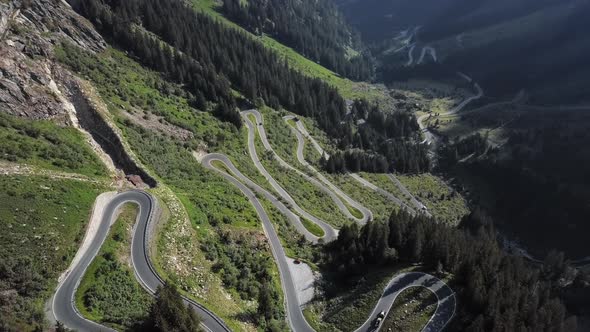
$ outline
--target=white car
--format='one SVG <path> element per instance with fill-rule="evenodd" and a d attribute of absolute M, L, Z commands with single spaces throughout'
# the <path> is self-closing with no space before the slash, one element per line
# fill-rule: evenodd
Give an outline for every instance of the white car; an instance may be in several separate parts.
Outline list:
<path fill-rule="evenodd" d="M 385 317 L 385 313 L 386 312 L 382 311 L 377 315 L 376 321 L 375 319 L 374 327 L 379 327 Z"/>

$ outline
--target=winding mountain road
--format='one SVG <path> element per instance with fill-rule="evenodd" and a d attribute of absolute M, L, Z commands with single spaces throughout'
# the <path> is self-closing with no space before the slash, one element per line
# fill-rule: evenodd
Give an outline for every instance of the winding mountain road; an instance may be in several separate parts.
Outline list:
<path fill-rule="evenodd" d="M 420 211 L 430 217 L 431 217 L 431 214 L 426 210 L 426 206 L 415 198 L 415 196 L 409 192 L 409 191 L 394 174 L 387 174 L 388 177 L 402 192 L 405 195 L 410 198 L 410 203 L 414 206 L 416 210 Z"/>
<path fill-rule="evenodd" d="M 295 134 L 298 142 L 296 153 L 297 158 L 300 164 L 307 168 L 309 170 L 324 184 L 334 193 L 346 211 L 345 213 L 361 224 L 365 224 L 367 221 L 372 220 L 373 216 L 372 212 L 367 208 L 349 196 L 325 177 L 325 176 L 309 163 L 305 159 L 304 155 L 305 137 L 308 137 L 318 152 L 320 151 L 326 158 L 330 158 L 316 141 L 310 139 L 311 137 L 300 120 L 295 121 L 297 128 L 290 127 Z M 363 217 L 359 219 L 351 215 L 350 211 L 342 203 L 341 199 L 354 208 L 361 212 Z M 296 120 L 295 116 L 290 115 L 283 118 L 287 123 L 291 120 Z"/>
<path fill-rule="evenodd" d="M 131 248 L 131 259 L 137 280 L 151 295 L 164 282 L 153 267 L 149 255 L 149 245 L 153 234 L 154 216 L 158 215 L 157 201 L 149 194 L 142 191 L 128 191 L 116 195 L 108 202 L 102 211 L 103 215 L 99 227 L 95 233 L 89 235 L 90 245 L 81 247 L 79 254 L 81 258 L 73 263 L 65 277 L 58 286 L 51 303 L 51 312 L 54 318 L 62 322 L 66 327 L 82 331 L 112 331 L 112 329 L 83 318 L 75 307 L 74 295 L 80 281 L 88 267 L 97 254 L 107 235 L 110 227 L 116 219 L 117 210 L 125 203 L 133 203 L 139 206 L 139 215 L 133 231 L 133 238 Z M 299 233 L 303 235 L 308 241 L 317 242 L 319 238 L 310 233 L 302 224 L 299 216 L 292 212 L 289 207 L 267 191 L 242 174 L 224 154 L 207 154 L 200 160 L 203 166 L 217 173 L 238 188 L 249 200 L 262 222 L 263 229 L 269 241 L 273 255 L 278 266 L 284 295 L 288 322 L 293 331 L 302 332 L 314 331 L 304 317 L 286 255 L 277 232 L 257 195 L 263 196 L 286 217 Z M 385 289 L 373 312 L 367 320 L 357 331 L 377 331 L 372 325 L 377 312 L 390 310 L 398 294 L 408 287 L 427 287 L 437 296 L 438 302 L 436 312 L 423 330 L 429 332 L 440 332 L 454 315 L 456 303 L 452 290 L 436 277 L 423 273 L 414 272 L 399 274 L 392 279 Z M 221 319 L 198 303 L 187 298 L 182 299 L 203 318 L 202 326 L 208 332 L 222 332 L 231 331 Z M 254 142 L 254 126 L 245 112 L 244 119 L 249 130 L 248 139 L 249 151 L 254 163 L 260 165 L 259 169 L 271 182 L 272 176 L 264 172 L 257 155 Z M 310 220 L 317 223 L 325 232 L 324 240 L 328 242 L 336 239 L 337 233 L 332 227 L 311 216 Z M 301 124 L 301 133 L 311 139 L 318 152 L 324 152 Z M 288 202 L 291 208 L 295 209 L 295 205 Z M 259 133 L 264 131 L 260 125 Z"/>
<path fill-rule="evenodd" d="M 54 318 L 62 323 L 68 328 L 80 331 L 115 331 L 107 327 L 83 318 L 75 306 L 75 293 L 86 270 L 99 251 L 108 234 L 111 225 L 115 222 L 117 211 L 123 204 L 132 203 L 139 205 L 139 214 L 134 228 L 131 249 L 131 255 L 132 263 L 137 280 L 151 295 L 155 294 L 156 288 L 164 283 L 163 279 L 156 273 L 149 256 L 149 243 L 153 234 L 153 217 L 157 209 L 156 200 L 149 194 L 142 191 L 128 191 L 116 195 L 111 199 L 102 212 L 103 216 L 98 228 L 90 240 L 90 246 L 80 253 L 81 257 L 70 269 L 65 278 L 59 284 L 51 302 L 51 312 Z M 230 331 L 223 321 L 204 307 L 192 300 L 183 297 L 185 302 L 193 308 L 202 319 L 203 328 L 208 331 L 215 332 L 225 332 Z"/>
<path fill-rule="evenodd" d="M 292 331 L 314 331 L 305 319 L 302 313 L 302 309 L 298 301 L 296 288 L 288 264 L 286 256 L 278 235 L 263 206 L 253 192 L 240 181 L 250 182 L 245 176 L 241 174 L 226 156 L 219 154 L 208 154 L 201 160 L 204 166 L 217 172 L 246 195 L 256 210 L 262 222 L 265 233 L 269 239 L 272 251 L 278 265 L 287 308 L 287 315 Z M 356 331 L 379 331 L 372 326 L 377 314 L 381 311 L 389 312 L 397 296 L 404 290 L 411 287 L 426 287 L 436 295 L 438 300 L 437 308 L 432 317 L 422 331 L 427 332 L 440 332 L 452 318 L 456 307 L 456 301 L 454 293 L 446 284 L 436 277 L 420 272 L 411 272 L 397 275 L 389 282 L 370 316 Z M 281 203 L 277 200 L 270 200 L 278 209 Z M 289 213 L 284 205 L 279 210 L 284 213 Z M 222 168 L 217 168 L 215 161 L 223 164 Z M 228 169 L 232 174 L 226 173 Z"/>
<path fill-rule="evenodd" d="M 259 138 L 261 139 L 263 146 L 266 150 L 271 152 L 280 165 L 290 170 L 295 172 L 324 192 L 329 195 L 342 213 L 346 215 L 349 219 L 356 221 L 360 224 L 364 224 L 372 218 L 372 213 L 366 208 L 359 203 L 353 200 L 333 184 L 304 160 L 303 155 L 302 137 L 297 136 L 298 140 L 298 145 L 296 154 L 299 162 L 310 170 L 320 181 L 296 168 L 289 164 L 276 153 L 268 141 L 265 129 L 262 115 L 256 110 L 250 110 L 241 112 L 249 128 L 248 122 L 253 123 L 247 116 L 254 116 Z M 342 199 L 355 208 L 360 211 L 363 216 L 360 218 L 355 217 L 345 205 Z M 267 178 L 267 172 L 262 174 Z M 289 198 L 282 196 L 286 199 Z M 297 135 L 299 133 L 295 131 Z"/>
<path fill-rule="evenodd" d="M 477 94 L 467 98 L 460 103 L 448 112 L 438 114 L 444 116 L 448 115 L 452 115 L 459 112 L 464 108 L 470 103 L 483 97 L 484 95 L 484 91 L 478 83 L 475 83 L 474 86 L 477 90 Z M 432 150 L 436 150 L 436 137 L 428 128 L 424 123 L 427 118 L 432 115 L 432 113 L 428 113 L 421 116 L 417 119 L 418 124 L 421 130 L 425 134 L 425 139 L 422 143 L 427 143 L 432 146 Z M 459 72 L 456 74 L 465 79 L 468 83 L 473 83 L 472 78 L 462 73 Z"/>
<path fill-rule="evenodd" d="M 414 62 L 414 60 L 413 53 L 416 47 L 416 45 L 415 43 L 411 45 L 408 51 L 408 62 L 404 65 L 407 66 L 411 66 Z"/>
<path fill-rule="evenodd" d="M 426 325 L 421 332 L 437 332 L 442 331 L 455 314 L 456 304 L 456 299 L 452 290 L 441 280 L 431 275 L 419 272 L 410 272 L 406 273 L 402 273 L 394 277 L 386 286 L 382 295 L 370 316 L 361 327 L 354 332 L 369 331 L 379 331 L 374 328 L 374 321 L 379 312 L 384 311 L 386 318 L 390 310 L 398 295 L 408 288 L 417 287 L 423 287 L 429 289 L 436 296 L 438 301 L 436 310 Z"/>
<path fill-rule="evenodd" d="M 310 169 L 319 178 L 334 190 L 342 197 L 349 200 L 349 197 L 338 188 L 332 185 L 325 177 L 306 161 L 303 154 L 304 144 L 304 138 L 308 139 L 318 153 L 328 159 L 330 156 L 309 133 L 302 121 L 299 120 L 295 122 L 297 128 L 293 128 L 298 139 L 297 156 L 299 162 Z M 406 204 L 394 195 L 383 189 L 364 179 L 357 174 L 349 173 L 349 175 L 360 184 L 378 193 L 392 201 L 401 207 L 407 209 L 410 213 L 415 214 L 417 210 L 429 216 L 432 215 L 426 210 L 424 205 L 415 199 L 415 198 L 395 176 L 391 174 L 387 174 L 406 196 L 410 197 L 411 203 L 415 206 L 416 210 Z M 290 115 L 284 117 L 285 121 L 294 120 L 295 116 Z M 358 207 L 349 201 L 349 203 L 356 208 Z"/>
<path fill-rule="evenodd" d="M 416 215 L 416 211 L 398 198 L 389 192 L 375 185 L 357 174 L 351 173 L 350 177 L 352 177 L 363 186 L 375 191 L 385 197 L 392 201 L 412 214 Z"/>
<path fill-rule="evenodd" d="M 255 134 L 257 131 L 265 146 L 268 151 L 272 150 L 267 140 L 263 125 L 259 127 L 256 131 L 256 127 L 249 118 L 248 115 L 253 113 L 250 111 L 246 111 L 241 113 L 248 131 L 248 148 L 251 159 L 258 171 L 262 174 L 272 187 L 292 208 L 296 213 L 321 227 L 325 232 L 334 234 L 337 232 L 328 223 L 309 213 L 299 206 L 286 190 L 275 180 L 262 164 L 257 152 L 255 141 Z M 286 162 L 281 163 L 282 159 L 279 158 L 279 163 L 284 164 L 285 167 L 288 167 Z M 274 154 L 275 158 L 278 158 L 278 155 Z"/>
<path fill-rule="evenodd" d="M 297 291 L 291 274 L 286 256 L 278 235 L 263 206 L 254 193 L 245 185 L 241 181 L 248 179 L 241 174 L 228 158 L 223 155 L 217 154 L 209 154 L 204 157 L 202 161 L 204 166 L 217 172 L 241 191 L 248 198 L 255 209 L 262 223 L 264 232 L 269 240 L 272 252 L 278 267 L 286 305 L 287 319 L 293 331 L 304 331 L 302 332 L 314 331 L 304 318 L 297 295 Z M 239 180 L 231 174 L 227 173 L 225 170 L 216 168 L 212 161 L 217 161 L 221 163 L 234 174 L 238 176 Z M 279 204 L 278 199 L 270 202 L 282 212 L 286 212 L 284 205 Z"/>
<path fill-rule="evenodd" d="M 306 238 L 310 242 L 315 243 L 320 239 L 308 231 L 302 223 L 299 216 L 294 213 L 282 202 L 272 194 L 241 173 L 233 164 L 228 157 L 222 154 L 213 153 L 205 156 L 201 161 L 204 167 L 214 170 L 218 172 L 244 193 L 243 186 L 249 190 L 246 196 L 251 199 L 249 194 L 252 190 L 268 200 L 282 213 L 287 217 L 296 230 Z M 320 222 L 319 226 L 323 229 L 325 234 L 323 238 L 324 242 L 331 242 L 337 238 L 337 231 L 330 226 Z M 219 162 L 232 174 L 230 175 L 222 169 L 221 171 L 212 163 Z M 229 177 L 224 175 L 227 173 Z"/>
<path fill-rule="evenodd" d="M 426 46 L 422 48 L 421 54 L 417 63 L 418 64 L 422 64 L 425 58 L 426 53 L 428 52 L 431 56 L 434 62 L 438 62 L 437 54 L 436 49 L 430 46 Z"/>

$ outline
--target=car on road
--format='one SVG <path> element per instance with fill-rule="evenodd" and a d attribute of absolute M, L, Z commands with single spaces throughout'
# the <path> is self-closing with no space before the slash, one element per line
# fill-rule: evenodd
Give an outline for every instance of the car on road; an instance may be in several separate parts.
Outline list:
<path fill-rule="evenodd" d="M 375 322 L 374 321 L 374 326 L 375 328 L 379 327 L 385 317 L 385 313 L 386 312 L 382 311 L 377 315 Z"/>

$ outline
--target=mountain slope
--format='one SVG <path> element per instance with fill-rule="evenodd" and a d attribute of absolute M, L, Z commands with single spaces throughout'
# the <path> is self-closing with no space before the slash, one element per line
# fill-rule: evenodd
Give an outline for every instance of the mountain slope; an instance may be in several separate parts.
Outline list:
<path fill-rule="evenodd" d="M 450 72 L 461 71 L 469 74 L 484 87 L 487 95 L 495 97 L 513 96 L 524 88 L 528 93 L 532 104 L 574 104 L 587 102 L 589 90 L 583 79 L 590 70 L 590 62 L 586 60 L 590 54 L 590 39 L 584 32 L 586 21 L 590 14 L 590 3 L 584 0 L 546 1 L 521 0 L 517 1 L 491 1 L 487 0 L 469 1 L 458 0 L 438 1 L 425 0 L 417 1 L 387 1 L 373 0 L 372 6 L 353 1 L 340 3 L 347 16 L 363 33 L 363 37 L 379 45 L 374 48 L 384 67 L 387 67 L 387 80 L 396 79 L 395 66 L 405 73 L 407 52 L 388 54 L 393 50 L 401 51 L 405 45 L 399 42 L 415 43 L 417 53 L 425 47 L 432 47 L 436 52 L 437 58 Z M 421 72 L 424 77 L 434 70 L 425 67 Z"/>
<path fill-rule="evenodd" d="M 265 33 L 297 51 L 311 60 L 335 71 L 346 77 L 356 80 L 366 80 L 372 77 L 372 66 L 370 57 L 359 53 L 364 48 L 356 31 L 349 27 L 332 2 L 328 1 L 312 1 L 274 0 L 268 1 L 252 0 L 244 4 L 238 0 L 225 0 L 223 4 L 222 11 L 228 18 L 258 35 Z"/>

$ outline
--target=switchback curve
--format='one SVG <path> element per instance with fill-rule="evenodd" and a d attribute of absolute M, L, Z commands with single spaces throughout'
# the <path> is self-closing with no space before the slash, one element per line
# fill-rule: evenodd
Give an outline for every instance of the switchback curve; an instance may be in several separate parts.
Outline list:
<path fill-rule="evenodd" d="M 134 228 L 131 249 L 131 255 L 132 263 L 136 277 L 144 289 L 154 296 L 157 286 L 164 284 L 164 280 L 157 274 L 149 256 L 149 243 L 153 234 L 153 220 L 157 207 L 157 202 L 149 193 L 142 191 L 127 191 L 118 194 L 111 199 L 106 206 L 98 229 L 91 241 L 89 247 L 81 253 L 81 258 L 71 266 L 66 276 L 59 284 L 51 301 L 51 312 L 54 318 L 69 328 L 81 331 L 115 331 L 110 328 L 84 318 L 75 307 L 75 293 L 86 270 L 99 251 L 108 234 L 110 227 L 115 221 L 116 212 L 123 204 L 132 203 L 139 205 L 139 214 Z M 222 320 L 203 306 L 194 301 L 183 296 L 184 302 L 197 312 L 202 319 L 202 325 L 205 330 L 212 332 L 226 332 L 231 331 Z"/>

